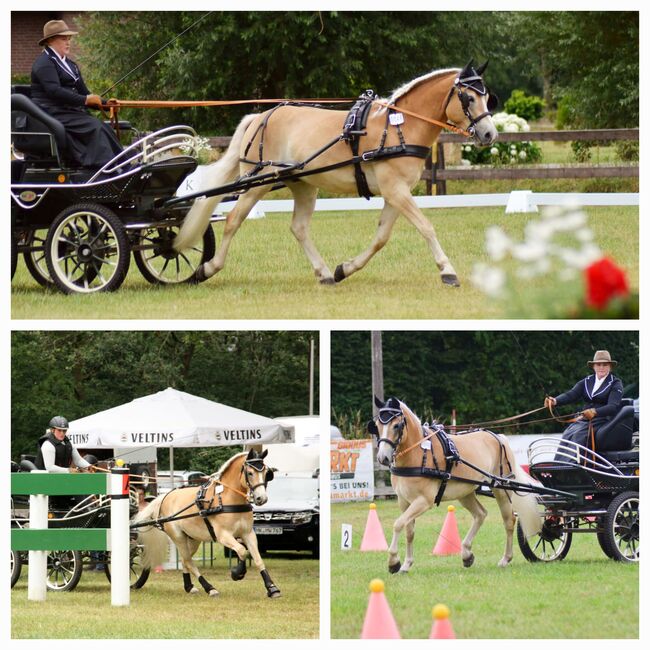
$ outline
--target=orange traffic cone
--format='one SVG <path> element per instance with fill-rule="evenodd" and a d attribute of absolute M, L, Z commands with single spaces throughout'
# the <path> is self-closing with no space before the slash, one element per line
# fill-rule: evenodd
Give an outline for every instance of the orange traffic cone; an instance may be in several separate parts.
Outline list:
<path fill-rule="evenodd" d="M 449 619 L 449 608 L 443 604 L 438 604 L 433 607 L 432 611 L 433 623 L 429 639 L 455 639 L 456 637 L 453 628 Z"/>
<path fill-rule="evenodd" d="M 372 503 L 369 506 L 369 511 L 366 526 L 360 548 L 361 551 L 386 551 L 388 547 L 384 533 L 376 511 L 376 504 Z"/>
<path fill-rule="evenodd" d="M 384 593 L 384 582 L 379 579 L 374 579 L 369 583 L 370 595 L 360 639 L 400 639 L 401 637 L 391 610 Z"/>
<path fill-rule="evenodd" d="M 432 552 L 433 555 L 440 555 L 440 556 L 457 554 L 461 553 L 461 541 L 455 516 L 455 507 L 452 505 L 448 505 L 448 512 L 438 539 L 436 544 Z"/>

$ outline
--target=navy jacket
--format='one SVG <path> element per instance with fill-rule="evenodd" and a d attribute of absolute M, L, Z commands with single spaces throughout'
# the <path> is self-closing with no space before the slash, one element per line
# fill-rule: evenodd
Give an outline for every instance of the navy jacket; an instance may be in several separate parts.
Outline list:
<path fill-rule="evenodd" d="M 71 70 L 72 74 L 64 67 L 55 53 L 46 47 L 33 64 L 31 75 L 31 96 L 33 101 L 46 110 L 50 108 L 84 108 L 87 95 L 91 94 L 84 81 L 77 65 L 70 59 L 66 57 L 66 62 Z"/>
<path fill-rule="evenodd" d="M 592 374 L 580 381 L 570 390 L 556 397 L 557 406 L 561 406 L 580 402 L 584 403 L 583 410 L 595 408 L 597 417 L 610 417 L 619 412 L 621 406 L 623 387 L 622 381 L 610 372 L 597 391 L 593 392 L 596 376 Z"/>

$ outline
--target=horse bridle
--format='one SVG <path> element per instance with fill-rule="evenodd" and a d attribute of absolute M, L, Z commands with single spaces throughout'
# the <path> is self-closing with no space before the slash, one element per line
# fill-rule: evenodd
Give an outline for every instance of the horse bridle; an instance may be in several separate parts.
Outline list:
<path fill-rule="evenodd" d="M 386 425 L 397 418 L 401 418 L 398 428 L 398 435 L 395 441 L 385 437 L 379 437 L 379 430 L 374 420 L 368 421 L 367 429 L 370 434 L 376 436 L 378 447 L 383 441 L 392 447 L 394 454 L 401 441 L 406 422 L 406 419 L 401 409 L 392 408 L 388 407 L 384 407 L 379 410 L 377 417 L 381 424 Z"/>
<path fill-rule="evenodd" d="M 250 460 L 246 460 L 242 466 L 241 471 L 245 478 L 246 484 L 250 491 L 253 492 L 257 487 L 264 486 L 266 489 L 267 483 L 274 479 L 274 474 L 273 470 L 266 466 L 263 460 L 259 459 L 254 459 Z M 252 467 L 256 472 L 264 472 L 264 481 L 256 484 L 251 484 L 248 475 L 245 471 L 246 466 Z"/>
<path fill-rule="evenodd" d="M 493 111 L 498 105 L 498 97 L 492 94 L 480 75 L 473 75 L 473 76 L 461 78 L 460 76 L 455 79 L 454 84 L 450 90 L 445 106 L 445 112 L 454 94 L 458 97 L 463 112 L 469 121 L 466 131 L 474 138 L 476 131 L 476 125 L 482 120 L 493 115 Z M 488 110 L 475 117 L 471 115 L 470 108 L 470 98 L 466 91 L 468 88 L 482 96 L 488 95 L 487 106 Z"/>

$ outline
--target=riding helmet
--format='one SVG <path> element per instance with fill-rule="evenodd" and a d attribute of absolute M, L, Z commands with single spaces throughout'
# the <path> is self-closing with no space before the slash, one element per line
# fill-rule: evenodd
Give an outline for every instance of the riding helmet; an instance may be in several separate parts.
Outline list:
<path fill-rule="evenodd" d="M 55 416 L 50 420 L 49 425 L 50 428 L 54 428 L 62 430 L 69 430 L 69 424 L 67 419 L 61 416 Z"/>

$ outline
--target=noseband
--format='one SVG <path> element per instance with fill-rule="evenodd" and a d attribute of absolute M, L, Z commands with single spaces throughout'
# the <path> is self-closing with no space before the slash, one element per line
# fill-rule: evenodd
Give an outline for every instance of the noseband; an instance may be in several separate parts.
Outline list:
<path fill-rule="evenodd" d="M 449 93 L 445 106 L 446 110 L 455 92 L 456 93 L 462 108 L 463 112 L 469 121 L 466 131 L 473 137 L 476 135 L 476 125 L 485 118 L 493 115 L 493 110 L 498 106 L 498 97 L 490 95 L 489 89 L 484 83 L 481 75 L 477 75 L 463 78 L 457 77 Z M 487 106 L 488 110 L 475 117 L 471 115 L 469 108 L 470 104 L 470 98 L 466 91 L 469 88 L 481 96 L 489 95 Z"/>

